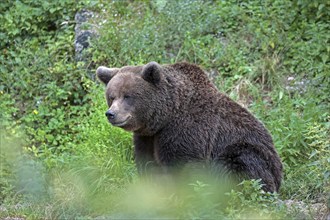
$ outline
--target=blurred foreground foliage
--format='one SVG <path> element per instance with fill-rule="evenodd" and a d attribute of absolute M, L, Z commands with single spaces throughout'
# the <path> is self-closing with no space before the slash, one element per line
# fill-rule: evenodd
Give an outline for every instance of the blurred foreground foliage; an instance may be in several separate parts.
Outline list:
<path fill-rule="evenodd" d="M 56 1 L 22 0 L 2 2 L 0 6 L 0 132 L 0 210 L 0 217 L 53 218 L 67 219 L 106 216 L 110 218 L 154 217 L 187 218 L 271 218 L 278 217 L 295 218 L 294 214 L 289 214 L 279 199 L 303 200 L 309 203 L 324 201 L 330 189 L 329 109 L 330 79 L 329 58 L 330 46 L 330 4 L 324 1 L 297 0 L 293 1 L 275 0 L 241 2 L 232 0 L 224 1 L 191 0 L 173 1 L 159 0 L 121 1 L 86 0 L 80 1 L 60 0 Z M 264 122 L 273 135 L 276 147 L 285 165 L 285 175 L 280 195 L 263 193 L 257 180 L 242 182 L 242 191 L 231 191 L 220 195 L 221 189 L 214 190 L 210 184 L 199 181 L 185 185 L 177 192 L 169 192 L 160 187 L 138 181 L 133 161 L 131 138 L 130 134 L 110 126 L 104 118 L 105 104 L 102 86 L 92 81 L 86 68 L 93 68 L 99 65 L 116 66 L 144 64 L 152 60 L 161 63 L 172 63 L 184 60 L 201 65 L 208 73 L 219 89 L 248 108 Z M 74 39 L 75 13 L 83 8 L 91 10 L 99 15 L 91 21 L 90 26 L 97 27 L 98 37 L 92 40 L 88 53 L 90 59 L 86 65 L 76 61 L 73 44 Z"/>

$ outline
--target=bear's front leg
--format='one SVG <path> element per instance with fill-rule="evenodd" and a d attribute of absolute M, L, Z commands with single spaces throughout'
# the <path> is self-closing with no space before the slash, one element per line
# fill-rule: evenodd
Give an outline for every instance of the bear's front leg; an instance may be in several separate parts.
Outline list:
<path fill-rule="evenodd" d="M 155 174 L 159 174 L 161 171 L 161 169 L 154 157 L 154 137 L 152 136 L 142 136 L 135 134 L 134 133 L 133 137 L 135 153 L 135 162 L 137 167 L 138 173 L 142 176 L 146 176 Z"/>

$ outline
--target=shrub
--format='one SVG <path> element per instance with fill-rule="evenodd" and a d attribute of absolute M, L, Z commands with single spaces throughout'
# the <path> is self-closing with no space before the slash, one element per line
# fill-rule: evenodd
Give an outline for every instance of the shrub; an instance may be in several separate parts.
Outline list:
<path fill-rule="evenodd" d="M 80 218 L 110 214 L 110 218 L 119 217 L 123 197 L 147 199 L 149 203 L 140 205 L 149 209 L 157 206 L 149 216 L 172 216 L 182 218 L 210 217 L 229 218 L 257 217 L 270 218 L 283 215 L 283 207 L 275 202 L 279 196 L 283 199 L 303 199 L 310 203 L 314 199 L 323 198 L 329 182 L 328 164 L 329 160 L 329 57 L 329 33 L 329 4 L 319 1 L 294 1 L 274 0 L 241 2 L 237 1 L 169 1 L 157 0 L 135 1 L 59 1 L 24 0 L 20 1 L 4 1 L 0 6 L 0 91 L 1 149 L 11 141 L 18 146 L 18 164 L 7 155 L 12 151 L 1 151 L 0 189 L 0 200 L 12 204 L 29 201 L 19 209 L 9 207 L 8 215 L 1 213 L 0 217 L 25 216 L 33 218 Z M 90 80 L 85 69 L 74 59 L 74 13 L 85 6 L 98 12 L 92 24 L 98 28 L 98 37 L 91 42 L 89 68 L 99 65 L 118 66 L 144 64 L 152 60 L 162 63 L 170 63 L 186 60 L 203 66 L 219 88 L 246 106 L 264 122 L 273 135 L 275 145 L 284 163 L 285 177 L 280 195 L 272 195 L 262 192 L 257 181 L 246 181 L 242 183 L 242 191 L 232 191 L 223 198 L 210 196 L 210 185 L 199 180 L 183 187 L 182 195 L 159 193 L 163 198 L 140 197 L 128 190 L 130 182 L 136 182 L 132 151 L 131 135 L 109 125 L 103 115 L 106 108 L 102 88 Z M 38 176 L 33 183 L 43 190 L 21 194 L 17 185 L 27 178 L 18 174 L 24 167 L 31 170 L 31 176 Z M 47 207 L 24 196 L 39 193 L 48 203 Z M 285 89 L 289 77 L 293 77 L 292 89 Z M 294 86 L 302 81 L 306 82 L 302 90 Z M 143 193 L 145 188 L 136 187 Z M 150 192 L 157 192 L 150 186 Z"/>

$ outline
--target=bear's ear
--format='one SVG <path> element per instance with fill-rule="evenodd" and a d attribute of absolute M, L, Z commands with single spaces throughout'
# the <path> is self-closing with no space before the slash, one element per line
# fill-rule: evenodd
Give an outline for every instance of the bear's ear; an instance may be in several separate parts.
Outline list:
<path fill-rule="evenodd" d="M 154 62 L 150 62 L 143 67 L 142 74 L 141 74 L 143 79 L 149 82 L 154 84 L 158 84 L 160 82 L 161 78 L 161 67 L 158 63 Z"/>
<path fill-rule="evenodd" d="M 114 75 L 116 75 L 119 70 L 119 68 L 109 68 L 102 66 L 101 66 L 97 68 L 96 72 L 98 79 L 106 85 L 108 84 L 108 83 Z"/>

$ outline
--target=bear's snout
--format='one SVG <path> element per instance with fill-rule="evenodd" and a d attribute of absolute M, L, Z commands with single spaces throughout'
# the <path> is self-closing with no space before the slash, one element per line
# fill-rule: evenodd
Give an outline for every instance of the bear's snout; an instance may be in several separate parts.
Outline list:
<path fill-rule="evenodd" d="M 110 120 L 111 119 L 115 119 L 116 114 L 115 113 L 115 112 L 109 109 L 110 110 L 106 111 L 106 114 L 105 112 L 106 117 Z"/>
<path fill-rule="evenodd" d="M 108 109 L 105 114 L 109 122 L 114 126 L 121 127 L 123 128 L 128 125 L 132 116 L 130 114 L 126 114 L 121 112 L 119 112 L 112 110 Z"/>

